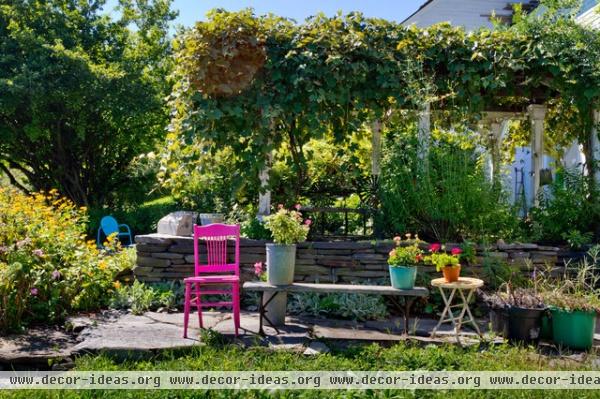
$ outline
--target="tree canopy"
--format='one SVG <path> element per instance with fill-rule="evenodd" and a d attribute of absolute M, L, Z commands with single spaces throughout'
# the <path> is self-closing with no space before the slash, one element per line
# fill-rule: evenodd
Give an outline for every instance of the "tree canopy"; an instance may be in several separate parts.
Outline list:
<path fill-rule="evenodd" d="M 116 200 L 115 193 L 132 183 L 127 168 L 135 156 L 153 149 L 158 139 L 162 137 L 167 118 L 163 100 L 170 88 L 165 78 L 171 69 L 170 46 L 168 36 L 169 22 L 176 16 L 170 9 L 171 0 L 120 0 L 120 17 L 116 20 L 102 10 L 106 0 L 22 0 L 0 2 L 0 167 L 16 185 L 20 183 L 16 171 L 25 176 L 32 187 L 38 190 L 56 188 L 80 205 L 97 205 Z"/>

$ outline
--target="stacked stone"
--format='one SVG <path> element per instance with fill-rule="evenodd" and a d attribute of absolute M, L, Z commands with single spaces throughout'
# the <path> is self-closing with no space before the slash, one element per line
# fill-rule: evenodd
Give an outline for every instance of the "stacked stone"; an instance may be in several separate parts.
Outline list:
<path fill-rule="evenodd" d="M 389 241 L 369 241 L 307 242 L 298 244 L 297 251 L 295 280 L 306 282 L 337 283 L 383 279 L 389 276 L 387 261 L 389 251 L 394 247 L 394 242 Z M 155 282 L 177 280 L 193 275 L 194 271 L 193 238 L 160 234 L 136 236 L 138 258 L 134 273 L 138 279 L 148 282 Z M 539 267 L 546 264 L 563 267 L 565 259 L 561 254 L 559 248 L 526 243 L 507 244 L 500 242 L 496 244 L 477 247 L 474 265 L 464 265 L 462 274 L 466 276 L 482 276 L 484 257 L 496 258 L 500 263 L 513 264 L 526 271 L 528 262 Z M 242 239 L 240 243 L 240 257 L 242 281 L 254 279 L 254 263 L 266 261 L 265 241 Z M 433 274 L 436 270 L 431 266 L 420 266 L 420 271 Z M 206 257 L 204 245 L 200 245 L 201 261 Z M 233 242 L 228 247 L 230 257 L 233 258 Z M 447 244 L 445 249 L 449 250 L 459 244 Z"/>

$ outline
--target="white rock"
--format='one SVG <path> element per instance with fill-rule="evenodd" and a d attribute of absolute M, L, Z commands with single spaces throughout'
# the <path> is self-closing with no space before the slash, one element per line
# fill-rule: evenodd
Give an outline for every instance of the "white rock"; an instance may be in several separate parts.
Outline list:
<path fill-rule="evenodd" d="M 193 226 L 197 218 L 197 213 L 186 211 L 178 211 L 169 214 L 158 221 L 157 232 L 160 234 L 166 234 L 176 236 L 191 236 L 192 234 Z"/>
<path fill-rule="evenodd" d="M 313 341 L 306 349 L 303 354 L 306 355 L 316 355 L 323 354 L 331 352 L 330 351 L 329 347 L 322 342 L 318 341 Z"/>

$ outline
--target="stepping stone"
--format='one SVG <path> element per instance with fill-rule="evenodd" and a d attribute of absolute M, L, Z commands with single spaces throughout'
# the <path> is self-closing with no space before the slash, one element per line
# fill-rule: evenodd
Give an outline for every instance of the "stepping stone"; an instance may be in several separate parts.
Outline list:
<path fill-rule="evenodd" d="M 328 353 L 330 352 L 330 348 L 322 342 L 318 341 L 313 341 L 306 349 L 303 354 L 306 355 L 313 356 Z"/>
<path fill-rule="evenodd" d="M 48 363 L 49 359 L 54 359 L 58 361 L 71 356 L 73 352 L 72 348 L 77 342 L 73 336 L 62 331 L 50 328 L 33 328 L 28 330 L 26 334 L 18 335 L 14 334 L 3 337 L 0 337 L 0 364 L 25 364 L 33 366 L 48 367 Z"/>

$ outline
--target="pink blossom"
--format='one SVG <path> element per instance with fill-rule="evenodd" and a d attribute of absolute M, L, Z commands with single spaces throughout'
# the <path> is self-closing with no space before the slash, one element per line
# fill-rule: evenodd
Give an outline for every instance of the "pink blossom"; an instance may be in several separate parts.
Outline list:
<path fill-rule="evenodd" d="M 310 219 L 306 219 L 304 222 L 305 225 L 310 226 L 312 224 L 312 220 Z"/>
<path fill-rule="evenodd" d="M 55 269 L 52 273 L 52 277 L 54 280 L 58 280 L 61 276 L 61 275 L 60 271 L 56 270 Z"/>
<path fill-rule="evenodd" d="M 278 204 L 278 209 L 283 209 L 284 208 L 283 204 Z"/>
<path fill-rule="evenodd" d="M 462 253 L 462 250 L 460 248 L 456 247 L 452 249 L 451 252 L 452 255 L 458 255 Z"/>
<path fill-rule="evenodd" d="M 32 296 L 37 296 L 38 294 L 38 289 L 34 287 L 35 288 L 31 288 L 30 292 Z"/>
<path fill-rule="evenodd" d="M 261 262 L 256 262 L 254 265 L 254 272 L 256 276 L 258 276 L 262 275 L 264 271 L 263 267 L 263 263 Z"/>
<path fill-rule="evenodd" d="M 441 248 L 441 244 L 437 243 L 433 243 L 435 244 L 431 244 L 429 248 L 430 251 L 436 253 L 434 252 L 438 252 Z"/>
<path fill-rule="evenodd" d="M 400 242 L 401 241 L 401 237 L 400 236 L 396 236 L 392 239 L 396 242 Z"/>
<path fill-rule="evenodd" d="M 296 204 L 294 207 L 295 209 L 299 211 L 301 207 L 301 205 L 300 204 Z"/>
<path fill-rule="evenodd" d="M 36 249 L 31 252 L 35 255 L 35 256 L 40 257 L 44 256 L 44 253 L 42 249 Z"/>

